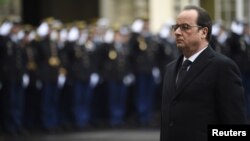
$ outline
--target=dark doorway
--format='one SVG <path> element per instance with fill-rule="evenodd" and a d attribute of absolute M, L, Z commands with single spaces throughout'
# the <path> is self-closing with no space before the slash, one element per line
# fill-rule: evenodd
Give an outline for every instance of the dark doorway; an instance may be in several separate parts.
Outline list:
<path fill-rule="evenodd" d="M 22 5 L 21 3 L 22 9 L 22 19 L 23 23 L 27 24 L 38 25 L 40 21 L 41 16 L 40 3 L 41 0 L 22 0 Z"/>
<path fill-rule="evenodd" d="M 77 20 L 81 20 L 90 21 L 99 17 L 99 0 L 93 0 L 89 1 L 85 0 L 34 0 L 22 0 L 22 9 L 23 9 L 22 13 L 23 23 L 26 23 L 34 25 L 38 25 L 41 21 L 43 19 L 49 17 L 53 17 L 62 21 L 63 22 L 71 22 Z"/>

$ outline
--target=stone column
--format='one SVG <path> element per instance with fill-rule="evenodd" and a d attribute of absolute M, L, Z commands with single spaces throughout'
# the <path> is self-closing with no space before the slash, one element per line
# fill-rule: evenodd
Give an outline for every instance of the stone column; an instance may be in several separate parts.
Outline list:
<path fill-rule="evenodd" d="M 100 7 L 99 5 L 100 9 L 100 16 L 106 18 L 107 18 L 111 21 L 113 21 L 114 17 L 115 19 L 115 14 L 114 9 L 115 5 L 114 0 L 100 0 Z"/>
<path fill-rule="evenodd" d="M 131 24 L 131 23 L 134 19 L 134 15 L 133 6 L 132 4 L 133 0 L 115 0 L 115 5 L 114 9 L 115 9 L 114 13 L 116 14 L 115 17 L 115 21 L 113 21 L 113 23 L 115 27 L 119 27 L 124 25 L 128 25 Z"/>
<path fill-rule="evenodd" d="M 21 21 L 21 0 L 0 0 L 0 19 L 7 17 L 11 20 L 20 21 Z"/>
<path fill-rule="evenodd" d="M 119 27 L 123 25 L 126 25 L 131 24 L 134 18 L 134 12 L 135 14 L 133 2 L 135 0 L 100 0 L 100 17 L 105 18 L 107 18 L 110 22 L 111 26 L 115 27 L 115 28 Z"/>
<path fill-rule="evenodd" d="M 149 8 L 150 10 L 149 5 L 149 1 L 151 0 L 135 0 L 133 1 L 134 9 L 134 17 L 137 18 L 149 18 Z"/>
<path fill-rule="evenodd" d="M 153 33 L 157 33 L 160 29 L 163 24 L 168 20 L 173 19 L 175 18 L 174 7 L 174 1 L 172 0 L 149 0 L 149 12 L 150 26 L 151 30 Z"/>
<path fill-rule="evenodd" d="M 236 18 L 239 20 L 244 20 L 244 5 L 243 0 L 236 0 L 236 4 L 235 7 L 236 5 L 235 9 L 236 13 Z M 246 2 L 245 4 L 247 4 Z"/>

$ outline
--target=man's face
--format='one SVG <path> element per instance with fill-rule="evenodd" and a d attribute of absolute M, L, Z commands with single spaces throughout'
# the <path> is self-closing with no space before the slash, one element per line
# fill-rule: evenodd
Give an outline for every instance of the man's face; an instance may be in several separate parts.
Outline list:
<path fill-rule="evenodd" d="M 204 35 L 202 33 L 202 26 L 201 28 L 198 24 L 197 26 L 197 19 L 198 15 L 197 11 L 193 10 L 183 10 L 178 16 L 176 22 L 176 24 L 173 30 L 176 38 L 176 43 L 177 47 L 181 49 L 181 50 L 185 49 L 192 50 L 196 50 L 201 44 L 202 39 L 204 39 Z"/>

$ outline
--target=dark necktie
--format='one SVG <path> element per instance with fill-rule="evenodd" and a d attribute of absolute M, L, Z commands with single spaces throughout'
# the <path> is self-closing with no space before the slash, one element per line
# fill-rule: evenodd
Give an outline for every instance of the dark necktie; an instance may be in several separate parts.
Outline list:
<path fill-rule="evenodd" d="M 176 83 L 177 89 L 181 83 L 182 83 L 183 79 L 185 76 L 188 70 L 188 68 L 191 64 L 192 62 L 189 60 L 185 60 L 180 69 L 179 70 Z"/>

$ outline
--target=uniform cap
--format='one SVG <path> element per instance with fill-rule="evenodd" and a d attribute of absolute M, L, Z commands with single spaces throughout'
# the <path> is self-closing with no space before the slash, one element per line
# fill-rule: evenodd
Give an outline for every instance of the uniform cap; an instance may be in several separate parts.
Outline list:
<path fill-rule="evenodd" d="M 49 30 L 49 26 L 48 23 L 44 22 L 37 28 L 37 32 L 40 37 L 44 37 L 44 36 L 48 35 Z"/>
<path fill-rule="evenodd" d="M 242 23 L 238 21 L 233 21 L 231 25 L 231 31 L 236 34 L 238 35 L 242 35 L 243 34 L 243 30 L 244 28 L 243 23 Z"/>
<path fill-rule="evenodd" d="M 13 26 L 13 23 L 9 22 L 5 22 L 1 25 L 0 30 L 0 35 L 5 36 L 9 34 Z"/>
<path fill-rule="evenodd" d="M 112 43 L 114 40 L 114 34 L 113 30 L 109 29 L 110 30 L 107 30 L 104 36 L 104 42 L 107 43 Z"/>
<path fill-rule="evenodd" d="M 71 41 L 76 41 L 79 37 L 79 29 L 78 31 L 77 27 L 72 27 L 69 32 L 68 36 L 68 40 Z"/>
<path fill-rule="evenodd" d="M 144 23 L 143 20 L 139 19 L 138 19 L 134 21 L 131 27 L 132 32 L 139 33 L 143 30 Z"/>

